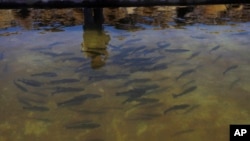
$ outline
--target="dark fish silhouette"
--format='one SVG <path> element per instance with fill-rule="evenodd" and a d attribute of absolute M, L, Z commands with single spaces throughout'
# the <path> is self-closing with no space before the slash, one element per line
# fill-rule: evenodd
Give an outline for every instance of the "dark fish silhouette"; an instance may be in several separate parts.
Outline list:
<path fill-rule="evenodd" d="M 170 46 L 171 44 L 164 41 L 160 42 L 157 42 L 157 46 L 160 48 L 166 48 Z"/>
<path fill-rule="evenodd" d="M 195 81 L 196 80 L 191 80 L 186 83 L 181 86 L 184 87 L 185 87 L 189 85 L 190 84 L 194 83 Z"/>
<path fill-rule="evenodd" d="M 44 99 L 42 99 L 27 97 L 18 97 L 18 101 L 21 103 L 23 103 L 23 104 L 28 106 L 32 106 L 32 104 L 30 103 L 37 104 L 45 104 L 48 102 Z"/>
<path fill-rule="evenodd" d="M 81 122 L 76 122 L 68 124 L 65 126 L 67 129 L 92 129 L 100 127 L 101 125 L 97 123 L 95 123 L 91 121 L 79 121 Z"/>
<path fill-rule="evenodd" d="M 63 53 L 56 53 L 44 51 L 38 51 L 41 53 L 45 55 L 51 56 L 52 57 L 56 57 L 67 56 L 74 55 L 74 53 L 65 53 L 67 52 Z"/>
<path fill-rule="evenodd" d="M 105 114 L 105 111 L 103 110 L 94 110 L 96 111 L 90 110 L 77 110 L 79 111 L 75 111 L 81 114 L 88 115 L 96 115 Z"/>
<path fill-rule="evenodd" d="M 25 110 L 36 111 L 42 112 L 49 111 L 49 108 L 48 107 L 40 106 L 23 106 L 24 111 Z"/>
<path fill-rule="evenodd" d="M 220 48 L 220 46 L 218 45 L 214 47 L 208 52 L 211 53 L 216 50 Z"/>
<path fill-rule="evenodd" d="M 187 57 L 187 60 L 190 60 L 195 57 L 199 55 L 201 52 L 199 51 L 200 52 L 196 52 L 192 54 L 191 55 L 188 59 Z"/>
<path fill-rule="evenodd" d="M 132 117 L 133 118 L 128 118 L 131 120 L 151 120 L 161 116 L 163 115 L 156 113 L 140 113 L 142 114 L 137 114 Z"/>
<path fill-rule="evenodd" d="M 36 51 L 40 51 L 52 49 L 54 47 L 58 45 L 63 44 L 62 42 L 54 42 L 56 43 L 52 43 L 45 47 L 33 48 L 29 50 Z"/>
<path fill-rule="evenodd" d="M 197 89 L 197 86 L 193 86 L 191 87 L 186 89 L 182 92 L 178 94 L 174 94 L 172 95 L 174 99 L 175 98 L 182 96 L 191 92 Z"/>
<path fill-rule="evenodd" d="M 242 80 L 239 78 L 238 78 L 231 83 L 229 88 L 231 89 Z"/>
<path fill-rule="evenodd" d="M 132 97 L 129 98 L 122 103 L 125 104 L 125 103 L 135 101 L 140 103 L 138 105 L 148 104 L 151 103 L 155 103 L 159 102 L 159 99 L 151 98 L 130 98 Z"/>
<path fill-rule="evenodd" d="M 66 58 L 62 60 L 63 62 L 67 61 L 80 62 L 86 61 L 86 59 L 82 57 L 72 57 L 70 58 Z"/>
<path fill-rule="evenodd" d="M 238 68 L 238 65 L 233 65 L 229 67 L 223 72 L 223 76 L 224 75 L 230 71 L 234 69 Z"/>
<path fill-rule="evenodd" d="M 87 94 L 83 95 L 77 96 L 71 99 L 58 103 L 56 104 L 59 106 L 70 106 L 82 104 L 83 102 L 89 99 L 101 98 L 100 97 L 102 96 L 95 94 Z"/>
<path fill-rule="evenodd" d="M 184 134 L 190 133 L 196 131 L 193 129 L 189 129 L 185 130 L 179 131 L 173 134 L 173 136 L 178 136 Z"/>
<path fill-rule="evenodd" d="M 191 36 L 192 38 L 197 39 L 206 39 L 206 37 L 204 36 Z"/>
<path fill-rule="evenodd" d="M 138 39 L 132 39 L 125 41 L 124 45 L 125 44 L 127 44 L 139 41 L 143 40 L 140 38 L 136 38 Z"/>
<path fill-rule="evenodd" d="M 122 92 L 118 92 L 117 91 L 116 96 L 126 96 L 132 98 L 136 98 L 140 97 L 146 93 L 146 90 L 144 89 L 137 88 L 135 89 L 134 89 Z"/>
<path fill-rule="evenodd" d="M 57 87 L 54 89 L 56 90 L 51 93 L 52 95 L 60 93 L 76 92 L 78 92 L 84 91 L 84 88 L 80 88 L 68 87 Z"/>
<path fill-rule="evenodd" d="M 143 78 L 141 79 L 133 79 L 128 81 L 124 83 L 124 86 L 127 86 L 134 83 L 144 83 L 152 80 L 148 78 Z"/>
<path fill-rule="evenodd" d="M 145 94 L 147 94 L 145 93 L 151 90 L 159 88 L 159 86 L 157 85 L 147 85 L 149 86 L 144 86 L 130 90 L 122 92 L 118 92 L 117 91 L 116 96 L 126 96 L 130 98 L 138 98 Z"/>
<path fill-rule="evenodd" d="M 183 113 L 186 114 L 191 112 L 196 109 L 200 107 L 200 105 L 198 104 L 194 104 L 196 105 L 193 105 Z"/>
<path fill-rule="evenodd" d="M 91 76 L 90 75 L 89 80 L 99 81 L 103 80 L 116 79 L 121 79 L 128 78 L 129 74 L 120 74 L 116 75 L 105 75 L 95 76 Z"/>
<path fill-rule="evenodd" d="M 222 55 L 218 55 L 213 61 L 213 63 L 217 62 L 218 60 L 222 58 Z"/>
<path fill-rule="evenodd" d="M 19 79 L 16 81 L 22 82 L 24 84 L 35 87 L 39 87 L 43 85 L 44 84 L 40 82 L 35 80 L 25 79 Z"/>
<path fill-rule="evenodd" d="M 92 139 L 86 141 L 106 141 L 103 139 L 95 138 L 97 139 Z"/>
<path fill-rule="evenodd" d="M 31 76 L 36 77 L 34 76 L 48 77 L 55 77 L 58 75 L 54 72 L 43 72 L 41 73 L 31 74 Z"/>
<path fill-rule="evenodd" d="M 181 74 L 175 79 L 178 80 L 183 77 L 196 71 L 194 69 L 190 69 L 188 70 L 187 70 L 181 73 Z"/>
<path fill-rule="evenodd" d="M 169 108 L 164 111 L 164 115 L 172 111 L 179 110 L 183 110 L 191 106 L 188 104 L 181 104 L 179 105 L 175 105 Z"/>
<path fill-rule="evenodd" d="M 49 84 L 57 84 L 70 83 L 78 82 L 81 80 L 77 79 L 70 79 L 72 78 L 68 79 L 54 80 L 50 81 Z"/>
<path fill-rule="evenodd" d="M 15 86 L 24 92 L 28 92 L 28 89 L 27 89 L 23 86 L 19 84 L 14 80 L 13 82 Z"/>
<path fill-rule="evenodd" d="M 154 66 L 153 66 L 149 68 L 145 68 L 140 71 L 154 71 L 166 69 L 168 68 L 168 65 L 166 64 L 159 64 Z"/>
<path fill-rule="evenodd" d="M 167 49 L 164 51 L 171 53 L 182 53 L 190 51 L 191 50 L 183 49 Z"/>

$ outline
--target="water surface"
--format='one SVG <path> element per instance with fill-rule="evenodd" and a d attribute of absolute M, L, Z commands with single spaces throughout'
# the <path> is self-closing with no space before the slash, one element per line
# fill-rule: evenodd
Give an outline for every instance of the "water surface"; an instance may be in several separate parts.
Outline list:
<path fill-rule="evenodd" d="M 60 9 L 44 10 L 40 9 L 18 10 L 1 10 L 0 14 L 5 15 L 1 20 L 0 43 L 0 106 L 0 141 L 13 140 L 27 140 L 96 141 L 126 141 L 130 140 L 145 141 L 163 141 L 168 140 L 175 141 L 184 140 L 227 141 L 229 137 L 229 124 L 249 124 L 249 109 L 250 87 L 249 66 L 250 54 L 249 46 L 250 26 L 248 14 L 248 5 L 215 5 L 211 6 L 179 7 L 155 7 L 96 9 L 94 18 L 90 15 L 92 9 Z"/>

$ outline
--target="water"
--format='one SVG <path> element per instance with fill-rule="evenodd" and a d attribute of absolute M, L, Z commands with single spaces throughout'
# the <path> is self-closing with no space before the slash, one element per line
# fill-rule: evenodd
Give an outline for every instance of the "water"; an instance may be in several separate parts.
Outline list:
<path fill-rule="evenodd" d="M 130 140 L 145 141 L 163 141 L 167 139 L 172 141 L 187 140 L 217 140 L 224 141 L 229 140 L 229 124 L 249 124 L 250 92 L 249 65 L 250 55 L 249 45 L 250 27 L 247 5 L 226 10 L 224 5 L 200 6 L 184 8 L 168 7 L 152 7 L 103 9 L 104 21 L 100 17 L 94 22 L 84 20 L 82 9 L 39 10 L 21 11 L 1 10 L 0 51 L 0 84 L 1 88 L 0 97 L 0 141 L 17 140 L 58 140 L 65 141 L 69 140 L 78 141 L 82 140 L 89 141 L 126 141 Z M 97 17 L 101 15 L 97 9 Z M 86 10 L 85 17 L 89 16 Z"/>

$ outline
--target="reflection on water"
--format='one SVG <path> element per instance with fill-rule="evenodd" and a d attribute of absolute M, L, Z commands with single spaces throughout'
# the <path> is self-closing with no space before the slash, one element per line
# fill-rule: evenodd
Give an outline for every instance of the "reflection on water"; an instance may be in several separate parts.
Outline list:
<path fill-rule="evenodd" d="M 103 28 L 103 9 L 101 8 L 85 8 L 84 11 L 84 26 L 83 28 L 84 32 L 83 37 L 84 41 L 82 44 L 82 50 L 85 54 L 86 52 L 86 56 L 91 58 L 91 65 L 93 69 L 99 68 L 105 65 L 105 60 L 107 59 L 108 55 L 108 53 L 106 49 L 108 44 L 110 40 L 110 38 L 108 34 L 106 34 Z"/>
<path fill-rule="evenodd" d="M 59 140 L 66 141 L 71 140 L 78 141 L 82 140 L 89 141 L 126 141 L 130 140 L 147 141 L 163 141 L 167 139 L 172 141 L 187 140 L 219 140 L 224 141 L 228 140 L 229 124 L 249 124 L 250 93 L 249 66 L 249 37 L 250 29 L 248 9 L 249 5 L 213 5 L 209 6 L 175 7 L 149 7 L 111 8 L 59 9 L 45 10 L 39 9 L 1 10 L 0 23 L 1 27 L 0 34 L 0 106 L 0 141 L 13 140 Z"/>

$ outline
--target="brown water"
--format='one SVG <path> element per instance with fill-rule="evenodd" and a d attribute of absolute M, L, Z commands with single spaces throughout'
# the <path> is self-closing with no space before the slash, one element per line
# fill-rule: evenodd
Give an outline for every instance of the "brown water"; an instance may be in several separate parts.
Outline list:
<path fill-rule="evenodd" d="M 101 27 L 86 28 L 86 21 L 82 26 L 81 10 L 64 9 L 60 10 L 33 10 L 31 16 L 18 19 L 18 16 L 11 18 L 14 11 L 7 10 L 0 10 L 6 17 L 1 20 L 2 29 L 0 31 L 0 114 L 0 141 L 11 141 L 15 140 L 32 141 L 56 140 L 67 141 L 176 141 L 184 140 L 223 141 L 229 140 L 229 124 L 250 124 L 250 103 L 250 78 L 249 74 L 250 66 L 249 46 L 250 26 L 248 19 L 244 15 L 244 11 L 239 12 L 242 18 L 235 18 L 230 11 L 225 15 L 211 17 L 212 13 L 194 18 L 176 18 L 175 7 L 159 7 L 157 8 L 136 8 L 131 10 L 136 12 L 129 13 L 130 9 L 106 9 L 104 15 L 104 22 Z M 118 14 L 112 17 L 108 14 L 107 10 L 114 11 Z M 203 6 L 203 10 L 211 8 Z M 67 16 L 68 12 L 73 18 Z"/>

